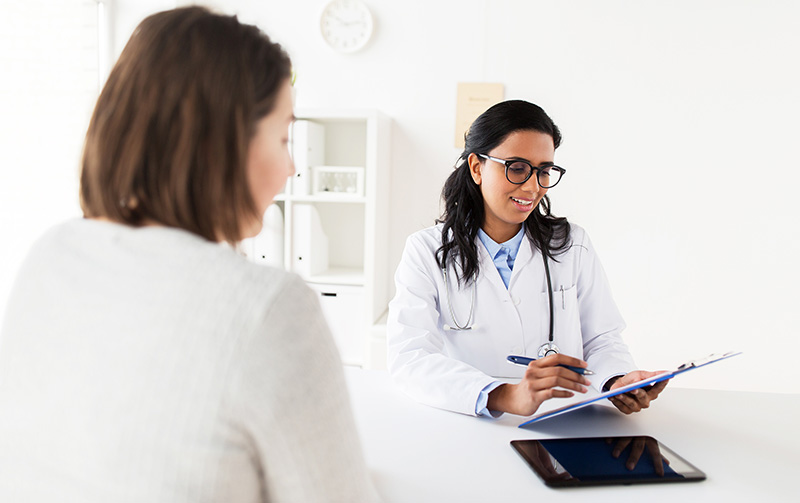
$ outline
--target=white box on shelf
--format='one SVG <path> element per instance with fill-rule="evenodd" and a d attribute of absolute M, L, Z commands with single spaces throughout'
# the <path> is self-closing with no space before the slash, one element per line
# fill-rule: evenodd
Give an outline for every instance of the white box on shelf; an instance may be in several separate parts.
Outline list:
<path fill-rule="evenodd" d="M 271 204 L 267 209 L 263 218 L 263 224 L 261 232 L 252 239 L 252 260 L 257 263 L 276 267 L 280 268 L 284 268 L 284 220 L 283 213 L 277 204 Z"/>
<path fill-rule="evenodd" d="M 311 167 L 324 164 L 325 152 L 325 126 L 309 120 L 296 120 L 292 127 L 292 153 L 296 172 L 292 182 L 292 193 L 296 195 L 309 195 L 311 180 Z"/>
<path fill-rule="evenodd" d="M 320 304 L 340 353 L 342 362 L 349 365 L 364 365 L 364 351 L 366 308 L 365 310 L 364 287 L 326 284 L 309 284 L 309 286 L 319 294 Z"/>
<path fill-rule="evenodd" d="M 365 178 L 365 169 L 361 167 L 333 166 L 315 166 L 313 169 L 313 183 L 312 194 L 317 195 L 358 196 L 364 196 Z"/>
<path fill-rule="evenodd" d="M 328 270 L 328 239 L 323 229 L 317 208 L 312 204 L 302 204 L 298 203 L 293 206 L 292 232 L 293 236 L 292 245 L 292 270 L 301 276 L 307 279 L 312 276 Z"/>

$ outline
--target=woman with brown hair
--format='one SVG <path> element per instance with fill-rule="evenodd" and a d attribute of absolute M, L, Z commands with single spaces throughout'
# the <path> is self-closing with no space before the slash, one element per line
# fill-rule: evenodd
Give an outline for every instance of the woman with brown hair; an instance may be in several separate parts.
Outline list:
<path fill-rule="evenodd" d="M 0 339 L 0 501 L 273 501 L 371 501 L 377 499 L 362 456 L 338 354 L 315 297 L 297 276 L 248 262 L 228 246 L 260 232 L 262 214 L 294 170 L 287 146 L 288 129 L 293 119 L 289 59 L 283 50 L 255 27 L 193 6 L 152 15 L 138 26 L 111 73 L 97 103 L 88 130 L 82 164 L 80 198 L 85 218 L 55 226 L 35 244 L 19 273 L 8 304 Z"/>

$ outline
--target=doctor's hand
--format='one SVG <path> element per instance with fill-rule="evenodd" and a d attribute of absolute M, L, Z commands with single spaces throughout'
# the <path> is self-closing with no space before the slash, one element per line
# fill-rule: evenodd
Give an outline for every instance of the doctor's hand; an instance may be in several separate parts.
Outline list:
<path fill-rule="evenodd" d="M 503 384 L 490 393 L 488 399 L 488 410 L 504 412 L 525 416 L 534 414 L 542 403 L 546 400 L 556 397 L 566 398 L 574 395 L 573 390 L 581 393 L 585 393 L 590 382 L 579 374 L 559 365 L 567 365 L 586 368 L 587 364 L 582 360 L 562 354 L 557 354 L 533 361 L 529 364 L 521 381 L 517 384 Z"/>
<path fill-rule="evenodd" d="M 649 407 L 651 401 L 655 400 L 667 385 L 668 379 L 647 387 L 643 388 L 608 398 L 620 411 L 626 414 L 637 412 Z M 609 389 L 613 390 L 648 378 L 664 372 L 658 372 L 639 371 L 631 372 L 615 380 Z"/>

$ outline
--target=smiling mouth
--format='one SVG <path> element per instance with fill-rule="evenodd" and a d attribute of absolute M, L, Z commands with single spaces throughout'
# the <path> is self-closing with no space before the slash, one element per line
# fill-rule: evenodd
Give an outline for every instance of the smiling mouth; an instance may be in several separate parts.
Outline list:
<path fill-rule="evenodd" d="M 512 200 L 521 206 L 532 206 L 533 202 L 533 200 L 526 200 L 520 199 L 513 197 L 511 197 Z"/>

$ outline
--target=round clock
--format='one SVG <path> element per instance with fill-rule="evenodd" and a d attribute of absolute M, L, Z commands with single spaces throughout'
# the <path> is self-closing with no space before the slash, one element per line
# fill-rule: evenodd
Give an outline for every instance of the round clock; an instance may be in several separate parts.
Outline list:
<path fill-rule="evenodd" d="M 322 13 L 320 21 L 320 27 L 323 38 L 329 46 L 340 52 L 347 53 L 354 52 L 364 47 L 371 37 L 373 30 L 373 20 L 371 12 L 365 4 L 358 0 L 333 0 L 327 4 Z"/>

